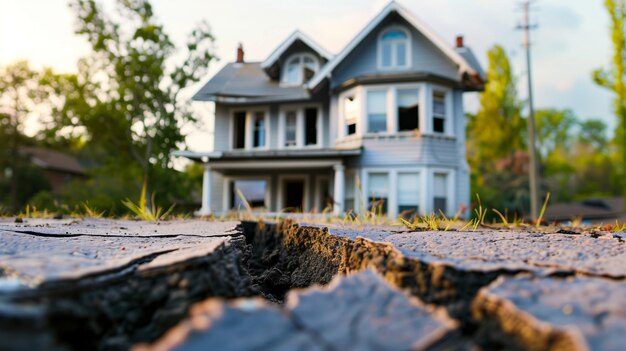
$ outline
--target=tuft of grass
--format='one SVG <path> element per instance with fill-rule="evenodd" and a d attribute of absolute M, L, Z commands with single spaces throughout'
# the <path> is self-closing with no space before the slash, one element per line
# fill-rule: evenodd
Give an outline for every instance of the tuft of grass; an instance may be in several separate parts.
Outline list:
<path fill-rule="evenodd" d="M 140 197 L 139 201 L 135 202 L 127 198 L 127 199 L 122 201 L 122 204 L 128 208 L 130 212 L 134 214 L 137 219 L 151 221 L 155 221 L 162 220 L 168 217 L 173 209 L 175 205 L 170 206 L 165 212 L 162 207 L 157 206 L 155 202 L 155 195 L 153 192 L 151 199 L 151 206 L 149 207 L 146 200 L 147 182 L 144 180 Z"/>
<path fill-rule="evenodd" d="M 541 226 L 542 221 L 550 196 L 550 192 L 548 192 L 546 196 L 545 200 L 541 209 L 539 217 L 537 220 L 536 225 L 537 228 Z"/>
<path fill-rule="evenodd" d="M 622 231 L 626 231 L 626 223 L 625 223 L 621 225 L 619 224 L 618 220 L 616 220 L 615 225 L 612 230 L 613 233 L 622 232 Z"/>
<path fill-rule="evenodd" d="M 476 195 L 478 203 L 478 207 L 475 208 L 474 211 L 476 215 L 473 226 L 473 229 L 475 232 L 479 225 L 484 225 L 484 220 L 487 213 L 487 209 L 483 207 L 481 202 L 480 197 L 477 193 Z"/>
<path fill-rule="evenodd" d="M 492 211 L 497 214 L 500 218 L 504 226 L 508 226 L 509 224 L 507 217 L 501 213 L 501 212 L 494 208 L 492 208 Z"/>
<path fill-rule="evenodd" d="M 83 202 L 81 207 L 84 215 L 85 216 L 89 218 L 103 218 L 106 211 L 99 211 L 88 204 L 88 202 Z"/>
<path fill-rule="evenodd" d="M 47 208 L 42 211 L 39 211 L 36 206 L 26 205 L 26 206 L 23 211 L 17 214 L 18 217 L 29 218 L 49 218 L 53 216 L 48 212 Z"/>

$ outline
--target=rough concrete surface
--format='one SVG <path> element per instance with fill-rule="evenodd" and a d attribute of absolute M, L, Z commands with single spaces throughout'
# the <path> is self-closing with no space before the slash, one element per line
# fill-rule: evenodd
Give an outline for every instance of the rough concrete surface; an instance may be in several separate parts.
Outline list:
<path fill-rule="evenodd" d="M 373 271 L 368 270 L 345 277 L 336 277 L 324 288 L 316 287 L 290 292 L 282 308 L 255 300 L 240 300 L 230 304 L 217 300 L 209 300 L 192 307 L 190 317 L 171 331 L 162 339 L 150 347 L 138 347 L 137 350 L 200 350 L 210 345 L 219 346 L 221 350 L 378 350 L 398 350 L 425 349 L 453 330 L 456 324 L 446 316 L 445 312 L 423 304 L 388 285 Z"/>
<path fill-rule="evenodd" d="M 609 233 L 591 235 L 483 229 L 475 232 L 412 231 L 401 227 L 377 226 L 355 227 L 323 224 L 299 225 L 289 220 L 277 223 L 184 221 L 156 222 L 97 220 L 27 220 L 23 224 L 0 219 L 0 350 L 121 350 L 167 340 L 187 349 L 305 349 L 397 349 L 460 350 L 478 349 L 535 350 L 619 350 L 626 344 L 626 288 L 626 256 L 623 235 Z"/>

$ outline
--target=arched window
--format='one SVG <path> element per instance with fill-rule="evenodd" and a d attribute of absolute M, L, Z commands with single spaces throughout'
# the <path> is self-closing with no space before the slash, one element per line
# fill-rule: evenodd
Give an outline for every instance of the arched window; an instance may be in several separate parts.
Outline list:
<path fill-rule="evenodd" d="M 312 54 L 295 54 L 288 58 L 285 65 L 282 82 L 291 85 L 297 85 L 302 84 L 310 79 L 319 69 L 319 62 Z"/>
<path fill-rule="evenodd" d="M 405 30 L 401 28 L 392 28 L 383 32 L 379 38 L 379 42 L 378 46 L 379 50 L 379 66 L 382 68 L 404 68 L 409 66 L 410 58 L 410 40 L 409 33 Z"/>

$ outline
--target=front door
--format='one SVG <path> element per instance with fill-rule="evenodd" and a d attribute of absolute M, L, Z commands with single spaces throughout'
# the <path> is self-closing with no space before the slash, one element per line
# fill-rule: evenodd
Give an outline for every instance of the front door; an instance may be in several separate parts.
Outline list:
<path fill-rule="evenodd" d="M 284 197 L 283 201 L 284 205 L 284 212 L 302 212 L 304 203 L 304 181 L 296 179 L 290 179 L 284 181 Z"/>

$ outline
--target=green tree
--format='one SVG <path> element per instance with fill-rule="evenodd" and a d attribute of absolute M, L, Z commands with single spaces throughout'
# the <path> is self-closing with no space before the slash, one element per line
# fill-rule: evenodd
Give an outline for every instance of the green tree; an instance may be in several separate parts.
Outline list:
<path fill-rule="evenodd" d="M 607 69 L 598 69 L 593 72 L 593 76 L 594 80 L 597 84 L 610 90 L 614 93 L 614 112 L 618 122 L 617 129 L 615 134 L 619 156 L 619 170 L 622 181 L 622 192 L 626 200 L 626 83 L 625 78 L 626 68 L 625 64 L 626 46 L 626 37 L 624 32 L 624 28 L 626 17 L 626 1 L 622 0 L 605 0 L 604 5 L 609 15 L 610 20 L 611 36 L 613 47 L 613 53 L 612 62 Z"/>
<path fill-rule="evenodd" d="M 542 109 L 535 112 L 537 141 L 540 159 L 540 163 L 541 177 L 543 181 L 542 185 L 545 190 L 551 192 L 553 201 L 566 201 L 571 200 L 572 190 L 570 187 L 572 176 L 575 171 L 574 165 L 575 161 L 572 157 L 572 147 L 576 141 L 575 132 L 578 125 L 578 119 L 571 110 Z"/>
<path fill-rule="evenodd" d="M 5 188 L 8 185 L 10 195 L 8 201 L 13 211 L 17 211 L 24 201 L 20 191 L 24 189 L 24 184 L 20 184 L 20 180 L 27 181 L 27 179 L 21 179 L 23 175 L 29 175 L 33 172 L 21 173 L 27 169 L 26 160 L 20 154 L 20 149 L 28 139 L 24 135 L 24 123 L 34 109 L 37 86 L 37 72 L 31 69 L 27 61 L 19 61 L 4 67 L 0 67 L 0 170 L 4 173 L 1 178 L 5 178 Z"/>
<path fill-rule="evenodd" d="M 188 103 L 178 97 L 181 91 L 204 75 L 214 57 L 212 53 L 213 38 L 206 23 L 201 23 L 192 31 L 184 50 L 178 50 L 154 15 L 150 2 L 146 0 L 120 0 L 116 1 L 119 16 L 111 16 L 94 0 L 72 0 L 70 6 L 77 18 L 76 33 L 86 38 L 91 46 L 91 54 L 79 62 L 77 75 L 46 75 L 50 89 L 64 98 L 53 112 L 55 119 L 49 135 L 62 135 L 61 128 L 76 130 L 82 134 L 93 156 L 98 162 L 111 165 L 102 168 L 112 170 L 114 177 L 121 172 L 137 173 L 147 180 L 151 190 L 170 195 L 176 188 L 179 172 L 172 171 L 171 151 L 185 147 L 185 137 L 181 132 L 181 125 L 196 122 Z M 131 168 L 138 168 L 140 172 L 134 172 Z M 138 178 L 137 185 L 143 182 Z"/>
<path fill-rule="evenodd" d="M 516 81 L 508 58 L 503 48 L 495 44 L 488 52 L 488 59 L 487 84 L 484 91 L 480 95 L 480 109 L 476 115 L 468 115 L 467 140 L 468 160 L 472 170 L 472 191 L 480 194 L 484 202 L 495 207 L 521 210 L 523 203 L 527 197 L 528 191 L 523 188 L 527 182 L 525 176 L 517 174 L 508 169 L 499 169 L 498 163 L 509 157 L 511 164 L 515 164 L 516 151 L 525 149 L 524 129 L 526 124 L 521 114 L 523 103 L 517 98 Z"/>

